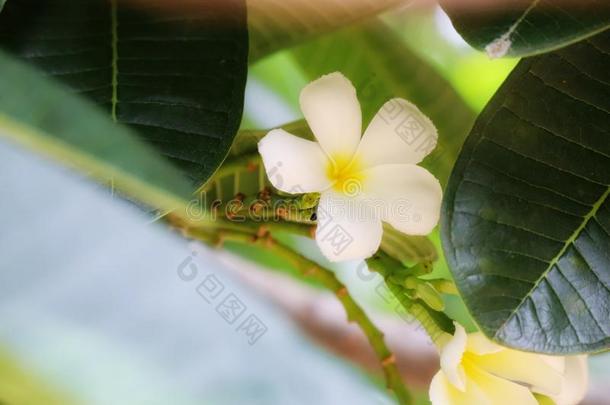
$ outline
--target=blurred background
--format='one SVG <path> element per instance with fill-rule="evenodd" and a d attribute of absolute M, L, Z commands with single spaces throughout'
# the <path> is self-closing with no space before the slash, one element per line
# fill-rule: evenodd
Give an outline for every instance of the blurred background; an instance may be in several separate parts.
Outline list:
<path fill-rule="evenodd" d="M 391 404 L 395 400 L 385 392 L 376 359 L 358 329 L 346 322 L 343 310 L 334 297 L 311 283 L 300 281 L 291 265 L 250 246 L 230 245 L 221 253 L 186 241 L 116 194 L 110 184 L 96 185 L 79 175 L 2 141 L 0 145 L 0 228 L 0 403 L 14 404 Z M 361 97 L 376 97 L 381 84 L 394 79 L 382 68 L 393 62 L 379 59 L 371 49 L 387 46 L 398 63 L 392 67 L 421 86 L 434 85 L 438 79 L 447 82 L 473 116 L 481 110 L 519 60 L 513 59 L 490 60 L 485 54 L 473 50 L 457 35 L 444 11 L 433 5 L 414 10 L 401 8 L 383 14 L 379 19 L 326 35 L 256 61 L 250 66 L 242 129 L 270 128 L 303 118 L 298 107 L 298 91 L 321 72 L 342 64 L 355 76 L 371 78 L 355 83 Z M 380 281 L 358 262 L 331 267 L 384 332 L 406 380 L 416 389 L 419 403 L 427 403 L 427 383 L 438 367 L 435 349 L 416 325 L 403 320 L 377 286 Z M 592 385 L 587 404 L 609 404 L 603 385 L 610 379 L 610 357 L 600 354 L 591 359 Z M 459 298 L 445 297 L 449 314 L 472 329 L 473 324 Z M 440 115 L 463 114 L 439 94 L 434 95 Z M 292 242 L 311 257 L 321 261 L 310 241 L 295 238 Z M 435 265 L 435 275 L 451 277 L 442 258 Z M 440 252 L 438 231 L 431 236 Z M 237 310 L 238 318 L 227 312 L 228 305 Z"/>

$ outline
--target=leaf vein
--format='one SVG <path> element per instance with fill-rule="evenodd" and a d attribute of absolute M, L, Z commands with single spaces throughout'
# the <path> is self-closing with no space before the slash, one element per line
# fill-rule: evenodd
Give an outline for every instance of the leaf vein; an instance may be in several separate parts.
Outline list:
<path fill-rule="evenodd" d="M 554 132 L 530 120 L 528 120 L 520 116 L 512 110 L 507 106 L 503 104 L 502 109 L 504 109 L 510 113 L 519 120 L 532 126 L 556 137 L 564 140 L 570 143 L 581 147 L 586 150 L 594 153 L 604 157 L 610 159 L 610 155 L 604 153 L 600 151 L 594 149 L 586 145 L 580 143 L 574 140 L 560 134 Z"/>
<path fill-rule="evenodd" d="M 562 168 L 556 167 L 551 164 L 527 155 L 520 151 L 515 150 L 493 139 L 488 137 L 483 137 L 490 142 L 500 147 L 518 155 L 524 158 L 534 161 L 547 167 L 551 168 L 560 172 L 568 174 L 576 177 L 591 183 L 602 186 L 607 186 L 607 184 L 602 183 L 581 175 Z"/>
<path fill-rule="evenodd" d="M 562 214 L 577 218 L 581 218 L 581 216 L 561 210 L 561 209 L 551 206 L 534 201 L 532 201 L 514 194 L 510 194 L 495 190 L 491 185 L 481 183 L 465 178 L 463 182 L 471 183 L 482 187 L 490 191 L 495 194 L 512 198 L 517 199 L 521 202 L 523 202 L 552 210 Z"/>
<path fill-rule="evenodd" d="M 540 185 L 531 183 L 525 179 L 511 175 L 505 172 L 501 171 L 495 167 L 483 161 L 477 160 L 472 160 L 475 162 L 482 165 L 491 170 L 497 173 L 505 176 L 509 178 L 523 183 L 529 186 L 552 193 L 559 197 L 560 197 L 587 208 L 592 206 L 582 201 L 577 200 L 572 197 L 562 193 L 554 189 Z"/>
<path fill-rule="evenodd" d="M 605 191 L 601 196 L 597 202 L 593 206 L 591 210 L 583 219 L 582 223 L 574 232 L 569 239 L 565 241 L 564 245 L 560 250 L 556 256 L 552 259 L 547 268 L 540 276 L 536 283 L 525 297 L 531 297 L 531 293 L 537 288 L 539 284 L 545 280 L 549 273 L 559 260 L 566 252 L 570 245 L 573 245 L 575 240 L 586 227 L 590 219 L 594 217 L 599 209 L 607 198 L 610 193 L 610 187 Z M 525 301 L 525 298 L 514 310 L 498 329 L 495 335 L 497 337 L 500 332 L 506 325 L 509 320 L 518 312 Z"/>
<path fill-rule="evenodd" d="M 520 230 L 546 239 L 554 242 L 563 243 L 564 241 L 539 232 L 512 224 L 507 223 L 489 219 L 484 217 L 479 214 L 466 211 L 459 210 L 455 210 L 454 212 L 463 214 L 468 215 L 474 216 L 488 222 Z"/>
<path fill-rule="evenodd" d="M 610 111 L 604 109 L 599 106 L 592 103 L 590 101 L 579 98 L 574 95 L 567 92 L 545 81 L 544 78 L 538 75 L 531 70 L 528 70 L 527 73 L 536 78 L 542 82 L 544 86 L 551 88 L 560 93 L 574 100 L 578 101 L 604 113 L 610 114 Z"/>

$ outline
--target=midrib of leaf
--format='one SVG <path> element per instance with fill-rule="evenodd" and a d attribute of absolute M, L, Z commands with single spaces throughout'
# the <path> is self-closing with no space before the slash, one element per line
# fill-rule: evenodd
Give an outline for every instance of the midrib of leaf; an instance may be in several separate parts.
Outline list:
<path fill-rule="evenodd" d="M 504 52 L 505 55 L 512 46 L 511 36 L 521 23 L 527 16 L 531 11 L 538 4 L 540 0 L 534 0 L 527 8 L 523 13 L 506 31 L 491 42 L 488 46 L 496 42 L 506 40 L 511 41 L 510 45 Z M 492 56 L 488 50 L 489 57 L 495 57 L 493 54 Z M 499 56 L 504 56 L 503 54 Z"/>
<path fill-rule="evenodd" d="M 45 155 L 79 170 L 89 171 L 95 177 L 103 181 L 112 178 L 114 183 L 121 190 L 132 197 L 158 208 L 168 210 L 177 210 L 177 212 L 185 212 L 187 202 L 182 198 L 161 190 L 114 166 L 91 155 L 83 153 L 68 143 L 32 127 L 23 125 L 0 112 L 0 137 L 5 137 L 17 144 Z"/>
<path fill-rule="evenodd" d="M 557 45 L 545 48 L 539 51 L 530 53 L 526 56 L 533 56 L 551 52 L 555 51 L 568 46 L 574 44 L 601 33 L 606 30 L 610 28 L 610 25 L 606 25 L 601 27 L 600 28 L 574 37 L 570 40 L 566 40 L 565 42 L 557 44 Z"/>
<path fill-rule="evenodd" d="M 0 17 L 1 48 L 42 70 L 46 75 L 68 85 L 76 94 L 92 101 L 106 113 L 105 132 L 111 131 L 119 122 L 154 152 L 179 171 L 193 190 L 209 178 L 222 162 L 238 127 L 241 117 L 247 66 L 247 34 L 245 0 L 227 1 L 227 11 L 231 10 L 231 30 L 215 24 L 225 18 L 206 3 L 192 10 L 149 10 L 121 0 L 96 0 L 75 2 L 70 0 L 41 0 L 40 10 L 32 6 L 37 1 L 16 1 L 6 3 Z M 104 154 L 108 150 L 94 151 L 85 147 L 85 151 L 101 159 L 109 158 L 113 165 L 139 177 L 139 165 L 146 165 L 146 158 L 139 162 L 121 154 L 122 162 L 114 161 L 110 155 L 99 157 L 98 152 Z M 73 147 L 87 146 L 85 139 L 89 134 L 83 134 L 83 145 L 77 139 L 79 134 L 70 134 L 71 138 L 54 129 L 60 125 L 55 122 L 48 126 L 39 119 L 34 124 L 43 123 L 41 130 L 64 140 L 74 140 Z M 157 16 L 159 12 L 165 14 L 162 24 Z M 154 184 L 156 188 L 164 189 L 165 184 Z M 131 54 L 137 54 L 136 60 L 130 59 Z M 23 110 L 34 112 L 33 106 Z M 143 52 L 149 46 L 151 52 Z"/>
<path fill-rule="evenodd" d="M 112 46 L 112 89 L 111 112 L 111 116 L 114 122 L 117 122 L 118 87 L 118 23 L 117 0 L 110 0 L 111 4 L 111 24 Z"/>
<path fill-rule="evenodd" d="M 606 10 L 602 1 L 597 2 L 591 1 L 589 16 L 594 22 L 580 20 L 572 14 L 572 9 L 566 5 L 551 1 L 529 0 L 529 4 L 522 10 L 518 16 L 512 16 L 506 21 L 499 23 L 491 19 L 482 25 L 478 22 L 464 21 L 460 8 L 451 6 L 455 2 L 440 0 L 461 35 L 475 48 L 485 51 L 492 58 L 497 58 L 505 56 L 517 57 L 532 56 L 551 52 L 573 44 L 600 33 L 609 28 L 610 24 Z M 497 11 L 497 17 L 504 15 L 503 12 L 512 12 L 514 8 L 508 2 L 504 7 L 500 7 L 496 10 L 481 13 L 483 18 L 487 13 L 492 18 Z M 552 33 L 546 32 L 546 28 L 538 23 L 542 18 L 543 24 L 555 19 L 553 28 L 559 31 Z M 487 32 L 491 30 L 500 31 L 490 38 Z M 572 5 L 578 8 L 584 6 L 575 1 Z M 560 29 L 561 33 L 556 39 Z"/>
<path fill-rule="evenodd" d="M 540 0 L 534 0 L 523 13 L 504 33 L 488 44 L 488 46 L 503 39 L 511 41 L 510 45 L 506 50 L 506 54 L 512 47 L 512 42 L 511 37 L 525 19 L 540 2 Z M 531 56 L 556 50 L 575 43 L 600 33 L 608 28 L 608 25 L 600 27 L 599 29 L 576 36 L 572 39 L 558 44 L 555 46 L 544 48 L 537 52 L 532 52 L 527 56 Z M 497 56 L 489 55 L 489 56 L 493 58 Z M 560 4 L 555 7 L 560 8 Z M 504 56 L 503 54 L 498 56 Z"/>
<path fill-rule="evenodd" d="M 505 326 L 519 311 L 522 306 L 531 295 L 538 287 L 541 282 L 546 279 L 546 277 L 551 270 L 556 266 L 558 262 L 563 256 L 567 250 L 576 240 L 592 218 L 596 215 L 598 211 L 610 194 L 610 186 L 608 186 L 606 190 L 594 204 L 589 212 L 584 216 L 580 225 L 570 236 L 565 242 L 563 246 L 555 257 L 553 257 L 546 268 L 529 291 L 521 300 L 519 304 L 510 314 L 497 330 L 494 336 L 496 339 L 503 330 Z"/>

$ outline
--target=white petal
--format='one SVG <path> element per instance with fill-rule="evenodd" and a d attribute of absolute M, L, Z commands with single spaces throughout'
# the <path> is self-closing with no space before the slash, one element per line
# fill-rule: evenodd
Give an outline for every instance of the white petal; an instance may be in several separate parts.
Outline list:
<path fill-rule="evenodd" d="M 259 141 L 258 146 L 267 175 L 274 187 L 282 191 L 295 194 L 309 192 L 317 192 L 330 187 L 331 183 L 325 173 L 329 160 L 317 143 L 297 137 L 281 129 L 276 129 L 271 131 Z"/>
<path fill-rule="evenodd" d="M 350 160 L 357 148 L 361 137 L 361 112 L 355 89 L 350 81 L 340 73 L 336 72 L 321 77 L 307 85 L 300 94 L 300 103 L 302 111 L 311 129 L 324 151 L 330 156 L 340 156 L 344 159 Z"/>
<path fill-rule="evenodd" d="M 442 189 L 437 179 L 425 169 L 415 165 L 405 164 L 391 164 L 378 166 L 362 171 L 363 192 L 371 205 L 379 207 L 381 218 L 403 233 L 414 235 L 427 235 L 437 224 L 439 219 L 442 196 Z"/>
<path fill-rule="evenodd" d="M 467 351 L 480 355 L 495 353 L 504 350 L 503 347 L 493 342 L 486 337 L 480 332 L 476 332 L 468 334 Z"/>
<path fill-rule="evenodd" d="M 463 327 L 459 323 L 455 323 L 455 332 L 452 338 L 441 348 L 440 361 L 441 369 L 447 378 L 455 388 L 461 391 L 466 390 L 466 377 L 461 363 L 464 352 L 466 349 L 467 339 L 467 335 Z"/>
<path fill-rule="evenodd" d="M 317 225 L 315 238 L 318 246 L 326 258 L 333 262 L 367 258 L 373 255 L 380 246 L 382 234 L 382 223 L 374 211 L 359 199 L 346 197 L 331 190 L 322 192 L 317 212 Z"/>
<path fill-rule="evenodd" d="M 540 355 L 545 362 L 555 370 L 562 374 L 564 373 L 565 367 L 565 361 L 566 357 L 564 356 L 556 356 L 546 355 L 540 354 Z"/>
<path fill-rule="evenodd" d="M 578 356 L 570 356 L 565 358 L 564 386 L 563 384 L 561 394 L 551 397 L 557 405 L 575 405 L 581 402 L 587 392 L 588 384 L 588 370 L 587 355 L 580 355 Z"/>
<path fill-rule="evenodd" d="M 432 405 L 495 405 L 488 400 L 477 386 L 471 382 L 467 383 L 467 388 L 463 391 L 458 390 L 447 378 L 445 374 L 440 370 L 432 379 L 429 389 L 429 397 Z"/>
<path fill-rule="evenodd" d="M 492 374 L 502 378 L 528 385 L 534 390 L 546 395 L 557 394 L 561 391 L 563 380 L 562 374 L 554 368 L 540 355 L 533 353 L 524 352 L 506 348 L 498 352 L 479 356 L 473 356 L 477 366 Z"/>
<path fill-rule="evenodd" d="M 398 163 L 417 164 L 436 147 L 438 135 L 434 125 L 416 106 L 403 99 L 395 98 L 385 103 L 370 123 L 362 138 L 358 151 L 364 166 L 369 167 L 384 164 Z"/>
<path fill-rule="evenodd" d="M 538 402 L 531 391 L 526 387 L 495 376 L 486 372 L 471 364 L 466 364 L 465 367 L 468 378 L 468 382 L 467 389 L 470 389 L 471 384 L 475 385 L 480 389 L 491 404 L 496 405 L 538 405 Z"/>

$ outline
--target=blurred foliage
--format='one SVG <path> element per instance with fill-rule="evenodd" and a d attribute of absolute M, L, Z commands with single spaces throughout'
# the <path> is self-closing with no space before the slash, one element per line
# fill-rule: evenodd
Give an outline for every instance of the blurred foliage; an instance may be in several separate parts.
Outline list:
<path fill-rule="evenodd" d="M 178 170 L 161 157 L 152 147 L 141 142 L 133 131 L 123 126 L 118 126 L 97 108 L 51 78 L 40 75 L 38 70 L 0 50 L 0 64 L 2 71 L 0 78 L 0 126 L 3 130 L 0 136 L 58 160 L 64 164 L 78 169 L 101 182 L 112 181 L 117 188 L 133 198 L 159 208 L 174 208 L 190 198 L 191 186 Z"/>
<path fill-rule="evenodd" d="M 248 19 L 250 35 L 250 61 L 256 61 L 279 50 L 293 46 L 306 40 L 371 17 L 390 9 L 398 7 L 409 3 L 409 0 L 350 0 L 349 3 L 333 2 L 322 0 L 291 0 L 288 7 L 285 0 L 248 0 Z"/>
<path fill-rule="evenodd" d="M 260 81 L 271 90 L 277 94 L 287 104 L 296 110 L 300 111 L 298 104 L 299 95 L 301 90 L 309 81 L 304 73 L 298 64 L 294 59 L 291 51 L 282 51 L 270 57 L 259 63 L 254 64 L 250 69 L 251 76 Z"/>
<path fill-rule="evenodd" d="M 384 19 L 391 28 L 398 33 L 410 49 L 432 65 L 448 80 L 470 106 L 477 112 L 481 111 L 486 104 L 517 63 L 519 58 L 510 58 L 491 60 L 486 54 L 475 50 L 465 43 L 459 35 L 453 28 L 449 19 L 441 9 L 436 8 L 412 10 L 408 9 L 401 12 L 388 15 Z"/>
<path fill-rule="evenodd" d="M 4 352 L 0 351 L 0 404 L 21 404 L 26 405 L 31 404 L 60 405 L 67 405 L 75 403 L 61 392 L 61 394 L 42 381 L 33 376 L 25 370 Z"/>
<path fill-rule="evenodd" d="M 248 260 L 263 266 L 269 269 L 278 271 L 284 273 L 301 280 L 306 283 L 321 287 L 322 286 L 310 277 L 303 277 L 302 273 L 293 262 L 283 257 L 276 254 L 270 254 L 268 250 L 263 247 L 254 244 L 233 242 L 226 242 L 224 246 L 227 250 L 236 254 Z"/>

